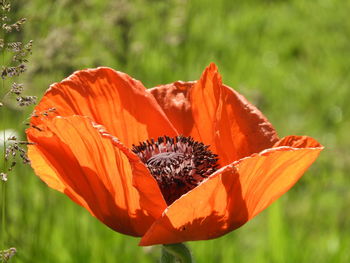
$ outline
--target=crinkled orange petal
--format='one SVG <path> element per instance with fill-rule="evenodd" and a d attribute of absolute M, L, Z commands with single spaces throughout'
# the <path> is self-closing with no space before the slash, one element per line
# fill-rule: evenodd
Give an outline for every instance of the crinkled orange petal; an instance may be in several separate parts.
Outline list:
<path fill-rule="evenodd" d="M 311 137 L 303 136 L 287 136 L 275 144 L 274 148 L 263 151 L 258 155 L 240 160 L 235 166 L 239 171 L 241 179 L 242 191 L 247 207 L 249 220 L 255 216 L 292 187 L 300 178 L 308 168 L 317 158 L 324 147 Z"/>
<path fill-rule="evenodd" d="M 269 149 L 240 160 L 222 168 L 201 184 L 174 202 L 150 228 L 142 238 L 140 244 L 144 246 L 156 244 L 164 244 L 175 243 L 193 240 L 204 240 L 218 237 L 237 228 L 255 216 L 292 187 L 307 169 L 316 159 L 323 147 L 310 137 L 303 137 L 293 136 L 282 139 L 278 147 Z"/>
<path fill-rule="evenodd" d="M 167 206 L 167 205 L 163 196 L 154 177 L 150 173 L 150 172 L 143 162 L 141 161 L 139 157 L 123 145 L 121 143 L 118 139 L 114 137 L 109 134 L 102 131 L 101 133 L 102 135 L 110 138 L 113 144 L 121 150 L 128 158 L 132 168 L 133 177 L 132 178 L 133 186 L 139 191 L 140 197 L 140 206 L 155 218 L 159 218 Z"/>
<path fill-rule="evenodd" d="M 171 122 L 177 130 L 179 134 L 186 136 L 193 136 L 192 132 L 194 124 L 192 113 L 191 103 L 189 98 L 192 87 L 195 85 L 195 82 L 186 82 L 179 81 L 169 84 L 161 85 L 151 89 L 146 90 L 153 95 Z"/>
<path fill-rule="evenodd" d="M 31 127 L 27 131 L 28 140 L 36 144 L 29 146 L 28 155 L 35 173 L 51 187 L 67 194 L 71 199 L 84 207 L 105 224 L 116 231 L 133 236 L 142 236 L 156 218 L 160 216 L 166 205 L 156 182 L 144 166 L 134 156 L 134 160 L 129 160 L 127 154 L 132 157 L 132 152 L 126 153 L 127 149 L 122 147 L 121 143 L 115 143 L 116 139 L 106 135 L 105 131 L 100 126 L 94 125 L 88 117 L 75 116 L 65 117 L 47 118 L 46 122 L 42 122 L 40 130 Z M 140 204 L 141 194 L 133 185 L 133 173 L 138 181 L 142 180 L 147 182 L 148 191 L 155 193 L 148 198 L 148 204 Z"/>
<path fill-rule="evenodd" d="M 52 85 L 35 109 L 36 114 L 40 117 L 32 118 L 31 124 L 40 125 L 41 115 L 65 116 L 78 115 L 90 117 L 93 121 L 104 126 L 113 135 L 117 137 L 128 147 L 150 138 L 156 138 L 163 135 L 174 136 L 178 134 L 156 101 L 146 90 L 142 83 L 132 78 L 124 73 L 115 71 L 109 68 L 101 67 L 101 68 L 78 71 L 63 81 Z M 50 111 L 50 107 L 55 109 Z"/>
<path fill-rule="evenodd" d="M 245 204 L 242 200 L 239 178 L 239 176 L 232 167 L 228 167 L 222 169 L 200 185 L 181 197 L 168 207 L 163 214 L 150 228 L 142 238 L 139 245 L 144 246 L 159 244 L 167 244 L 198 240 L 205 240 L 217 237 L 226 233 L 233 229 L 237 228 L 244 223 L 247 219 Z"/>
<path fill-rule="evenodd" d="M 149 91 L 155 98 L 179 133 L 187 136 L 191 136 L 207 145 L 211 145 L 211 150 L 219 156 L 220 165 L 224 166 L 244 157 L 273 146 L 278 140 L 277 134 L 273 127 L 258 109 L 247 101 L 244 97 L 232 89 L 222 84 L 221 77 L 215 64 L 211 64 L 203 73 L 199 81 L 195 82 L 176 82 L 172 84 L 165 85 L 154 88 Z"/>

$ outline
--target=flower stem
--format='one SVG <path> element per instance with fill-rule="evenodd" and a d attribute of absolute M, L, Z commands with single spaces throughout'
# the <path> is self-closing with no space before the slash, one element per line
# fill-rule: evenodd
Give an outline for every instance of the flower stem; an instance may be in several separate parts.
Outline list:
<path fill-rule="evenodd" d="M 167 249 L 162 248 L 161 257 L 160 262 L 163 263 L 175 263 L 175 257 L 166 250 Z"/>
<path fill-rule="evenodd" d="M 184 263 L 193 263 L 194 261 L 190 249 L 185 244 L 181 243 L 176 243 L 178 244 L 167 244 L 162 246 L 162 253 L 160 262 L 163 263 L 173 263 L 177 262 Z"/>

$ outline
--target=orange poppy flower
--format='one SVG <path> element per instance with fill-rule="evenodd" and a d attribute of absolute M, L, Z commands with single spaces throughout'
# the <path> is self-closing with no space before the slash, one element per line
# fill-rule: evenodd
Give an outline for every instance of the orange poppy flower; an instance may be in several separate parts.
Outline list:
<path fill-rule="evenodd" d="M 59 83 L 53 84 L 36 107 L 27 133 L 28 141 L 35 143 L 28 146 L 28 155 L 35 173 L 51 187 L 69 196 L 73 201 L 87 209 L 92 215 L 117 232 L 142 238 L 139 245 L 167 244 L 193 240 L 204 240 L 218 237 L 239 227 L 254 217 L 292 187 L 315 160 L 323 148 L 316 140 L 305 136 L 290 136 L 279 139 L 273 127 L 257 108 L 248 102 L 243 96 L 223 84 L 215 65 L 211 64 L 203 73 L 199 81 L 191 82 L 176 82 L 147 90 L 140 82 L 123 73 L 104 67 L 79 71 Z"/>

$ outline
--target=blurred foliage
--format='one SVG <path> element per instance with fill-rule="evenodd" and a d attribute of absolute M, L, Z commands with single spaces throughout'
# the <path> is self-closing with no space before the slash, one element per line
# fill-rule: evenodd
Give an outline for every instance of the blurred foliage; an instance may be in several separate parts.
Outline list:
<path fill-rule="evenodd" d="M 184 0 L 62 0 L 58 1 L 30 0 L 18 0 L 13 3 L 15 16 L 27 18 L 26 28 L 17 37 L 25 41 L 35 39 L 25 85 L 30 93 L 41 97 L 51 83 L 62 80 L 74 71 L 88 67 L 107 66 L 126 72 L 149 87 L 178 80 L 195 80 L 210 62 L 217 63 L 225 83 L 235 88 L 261 109 L 275 126 L 281 137 L 292 134 L 311 135 L 327 147 L 318 160 L 296 186 L 276 203 L 242 228 L 217 240 L 194 242 L 190 243 L 198 262 L 350 262 L 350 222 L 349 217 L 350 197 L 348 172 L 350 168 L 349 136 L 350 124 L 350 42 L 349 1 L 325 0 L 263 0 L 234 1 Z M 12 262 L 157 262 L 158 248 L 137 248 L 137 240 L 111 231 L 62 195 L 48 188 L 35 177 L 29 167 L 21 167 L 8 183 L 7 227 L 10 245 L 17 247 L 18 253 Z M 23 129 L 19 123 L 30 115 L 14 107 L 5 121 L 10 128 Z"/>

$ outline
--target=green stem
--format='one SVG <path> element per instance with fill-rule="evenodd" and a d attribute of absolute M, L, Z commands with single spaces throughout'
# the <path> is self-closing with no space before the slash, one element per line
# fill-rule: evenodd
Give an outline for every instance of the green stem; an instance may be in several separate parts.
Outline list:
<path fill-rule="evenodd" d="M 174 256 L 167 251 L 166 249 L 162 248 L 161 255 L 161 257 L 160 262 L 163 263 L 175 263 L 175 259 L 176 260 Z"/>
<path fill-rule="evenodd" d="M 173 263 L 177 262 L 184 263 L 193 263 L 194 261 L 191 252 L 188 247 L 188 246 L 182 243 L 178 243 L 176 244 L 167 244 L 162 246 L 162 253 L 160 262 L 163 263 Z"/>

